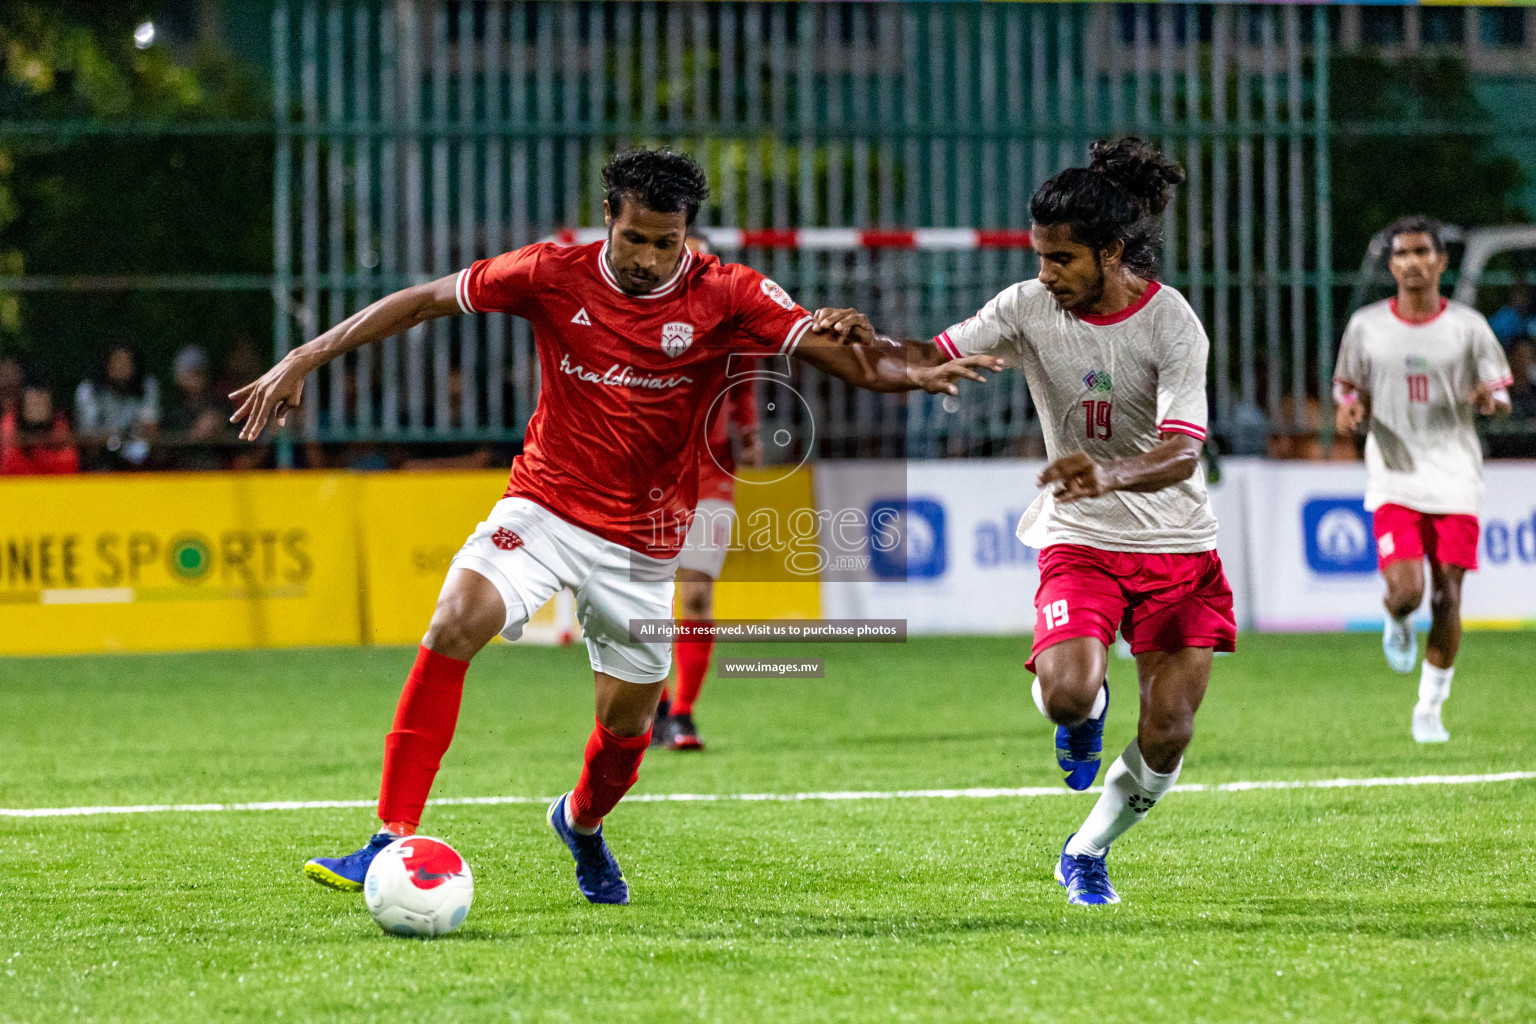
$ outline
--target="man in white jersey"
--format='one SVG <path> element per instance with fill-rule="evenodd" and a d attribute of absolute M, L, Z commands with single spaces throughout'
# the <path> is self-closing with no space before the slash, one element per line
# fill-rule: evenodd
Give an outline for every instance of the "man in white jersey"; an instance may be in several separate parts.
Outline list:
<path fill-rule="evenodd" d="M 1236 632 L 1230 591 L 1215 549 L 1217 532 L 1199 463 L 1208 418 L 1205 387 L 1208 339 L 1183 296 L 1156 281 L 1160 237 L 1157 218 L 1184 172 L 1146 142 L 1128 138 L 1091 147 L 1091 167 L 1067 170 L 1042 185 L 1032 198 L 1033 244 L 1042 262 L 1038 279 L 1005 288 L 975 316 L 946 330 L 936 340 L 944 357 L 991 353 L 1022 369 L 1040 417 L 1050 463 L 1038 481 L 1045 488 L 1018 525 L 1022 541 L 1042 549 L 1032 670 L 1037 707 L 1057 725 L 1057 757 L 1071 789 L 1087 789 L 1098 772 L 1107 702 L 1106 656 L 1119 628 L 1137 660 L 1141 708 L 1138 734 L 1106 773 L 1104 794 L 1062 851 L 1056 874 L 1074 905 L 1117 903 L 1104 861 L 1111 842 L 1140 820 L 1176 780 L 1217 651 L 1233 651 Z"/>
<path fill-rule="evenodd" d="M 1448 741 L 1440 711 L 1449 694 L 1460 637 L 1460 594 L 1465 571 L 1477 569 L 1478 513 L 1484 491 L 1481 451 L 1474 415 L 1507 415 L 1512 407 L 1507 389 L 1513 381 L 1504 352 L 1484 317 L 1470 307 L 1442 298 L 1438 287 L 1447 262 L 1439 225 L 1423 217 L 1408 217 L 1391 224 L 1389 267 L 1399 287 L 1396 297 L 1358 309 L 1346 326 L 1335 375 L 1336 425 L 1342 433 L 1366 430 L 1367 508 L 1373 512 L 1379 566 L 1387 585 L 1383 647 L 1390 667 L 1401 673 L 1411 672 L 1417 659 L 1417 638 L 1410 620 L 1425 596 L 1424 560 L 1429 561 L 1431 624 L 1411 730 L 1418 743 Z"/>

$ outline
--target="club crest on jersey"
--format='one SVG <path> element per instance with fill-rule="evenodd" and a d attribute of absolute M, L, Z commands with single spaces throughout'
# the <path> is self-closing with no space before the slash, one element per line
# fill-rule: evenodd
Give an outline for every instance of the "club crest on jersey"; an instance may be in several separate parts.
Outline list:
<path fill-rule="evenodd" d="M 760 287 L 765 296 L 786 310 L 793 310 L 795 304 L 788 294 L 775 282 L 770 279 L 764 278 L 761 283 Z"/>
<path fill-rule="evenodd" d="M 1407 369 L 1412 372 L 1427 372 L 1429 369 L 1429 362 L 1426 357 L 1419 355 L 1408 355 L 1405 359 Z"/>
<path fill-rule="evenodd" d="M 1110 374 L 1105 371 L 1091 371 L 1083 377 L 1083 382 L 1090 392 L 1108 393 L 1112 391 L 1112 380 Z"/>
<path fill-rule="evenodd" d="M 694 330 L 692 324 L 673 322 L 664 324 L 661 329 L 661 346 L 665 354 L 670 358 L 675 358 L 687 350 L 693 342 Z"/>

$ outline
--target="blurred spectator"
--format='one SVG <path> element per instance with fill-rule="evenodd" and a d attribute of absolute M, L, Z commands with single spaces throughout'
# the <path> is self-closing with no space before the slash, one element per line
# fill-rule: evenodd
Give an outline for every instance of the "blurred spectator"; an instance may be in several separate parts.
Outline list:
<path fill-rule="evenodd" d="M 0 414 L 18 411 L 20 406 L 23 380 L 23 369 L 13 357 L 0 360 Z"/>
<path fill-rule="evenodd" d="M 0 475 L 72 474 L 79 471 L 79 457 L 67 419 L 62 412 L 54 411 L 51 391 L 35 383 L 22 388 L 17 406 L 0 413 Z"/>
<path fill-rule="evenodd" d="M 495 454 L 488 444 L 475 442 L 439 443 L 422 447 L 420 452 L 403 463 L 401 468 L 407 470 L 473 470 L 487 468 L 495 464 Z M 464 421 L 463 411 L 465 386 L 462 370 L 453 367 L 448 376 L 449 392 L 448 423 L 462 426 Z"/>
<path fill-rule="evenodd" d="M 1529 344 L 1532 336 L 1533 316 L 1536 311 L 1536 298 L 1525 281 L 1519 281 L 1511 289 L 1505 304 L 1489 318 L 1489 323 L 1500 343 L 1508 352 L 1514 346 L 1522 343 Z"/>
<path fill-rule="evenodd" d="M 172 468 L 187 470 L 217 470 L 223 468 L 219 443 L 231 440 L 229 418 L 233 410 L 228 401 L 214 390 L 207 353 L 198 346 L 187 346 L 178 353 L 173 363 L 173 378 L 177 393 L 167 406 L 162 424 L 169 435 L 163 440 L 174 443 L 166 459 Z"/>
<path fill-rule="evenodd" d="M 76 425 L 82 441 L 89 446 L 87 457 L 88 468 L 95 470 L 139 468 L 147 461 L 160 418 L 159 386 L 155 378 L 144 374 L 132 349 L 127 344 L 117 343 L 108 352 L 100 377 L 82 381 L 75 393 Z"/>
<path fill-rule="evenodd" d="M 249 336 L 242 334 L 236 338 L 226 354 L 223 370 L 216 383 L 215 388 L 221 396 L 226 396 L 260 377 L 269 367 L 263 360 L 255 344 Z"/>
<path fill-rule="evenodd" d="M 238 336 L 226 355 L 223 371 L 214 386 L 216 396 L 226 400 L 228 395 L 257 379 L 267 368 L 263 363 L 255 345 L 248 335 Z M 271 467 L 271 449 L 270 445 L 241 443 L 230 449 L 230 469 L 245 471 Z"/>

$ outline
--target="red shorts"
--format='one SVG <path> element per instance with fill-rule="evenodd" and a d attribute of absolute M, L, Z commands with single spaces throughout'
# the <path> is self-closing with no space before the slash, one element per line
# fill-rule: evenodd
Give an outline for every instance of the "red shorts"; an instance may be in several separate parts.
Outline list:
<path fill-rule="evenodd" d="M 1025 668 L 1033 673 L 1035 657 L 1043 650 L 1066 639 L 1089 636 L 1111 646 L 1118 628 L 1136 654 L 1206 646 L 1225 653 L 1235 650 L 1236 628 L 1231 590 L 1216 552 L 1188 553 L 1146 553 L 1107 551 L 1080 545 L 1060 544 L 1046 547 L 1039 555 L 1041 579 L 1035 600 L 1037 617 L 1032 656 Z"/>
<path fill-rule="evenodd" d="M 1379 568 L 1384 570 L 1389 563 L 1404 560 L 1417 561 L 1427 556 L 1432 563 L 1457 566 L 1476 571 L 1479 534 L 1479 520 L 1475 515 L 1423 513 L 1400 505 L 1388 503 L 1376 509 L 1373 516 L 1373 529 L 1377 544 Z"/>

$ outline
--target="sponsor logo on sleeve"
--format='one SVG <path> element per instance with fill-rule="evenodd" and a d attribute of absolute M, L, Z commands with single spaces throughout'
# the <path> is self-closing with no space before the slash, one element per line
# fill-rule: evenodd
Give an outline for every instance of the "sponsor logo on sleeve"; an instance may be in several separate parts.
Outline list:
<path fill-rule="evenodd" d="M 795 303 L 787 293 L 775 282 L 770 279 L 764 278 L 760 285 L 762 292 L 771 300 L 786 310 L 793 310 Z"/>

